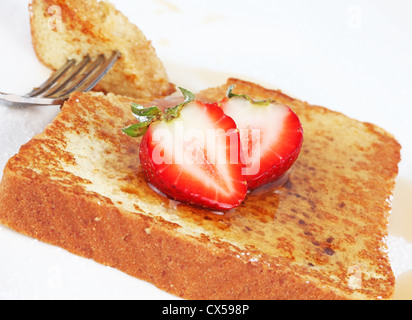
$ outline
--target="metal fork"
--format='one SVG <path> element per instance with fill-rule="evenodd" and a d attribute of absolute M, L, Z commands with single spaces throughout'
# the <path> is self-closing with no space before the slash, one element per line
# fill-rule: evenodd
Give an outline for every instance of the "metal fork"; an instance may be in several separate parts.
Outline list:
<path fill-rule="evenodd" d="M 102 54 L 93 60 L 88 54 L 79 62 L 73 59 L 68 59 L 66 63 L 59 69 L 52 74 L 50 78 L 37 88 L 35 88 L 30 92 L 24 95 L 19 95 L 0 92 L 0 99 L 9 103 L 27 105 L 61 105 L 67 100 L 72 92 L 77 91 L 86 92 L 92 90 L 97 84 L 111 68 L 120 56 L 120 52 L 114 51 L 108 59 Z"/>

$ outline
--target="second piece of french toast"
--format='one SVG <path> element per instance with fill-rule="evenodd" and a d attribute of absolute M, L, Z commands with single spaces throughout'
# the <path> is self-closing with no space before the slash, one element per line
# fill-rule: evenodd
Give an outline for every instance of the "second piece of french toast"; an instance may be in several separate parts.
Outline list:
<path fill-rule="evenodd" d="M 164 65 L 157 56 L 154 48 L 139 28 L 132 23 L 110 3 L 106 1 L 88 0 L 84 1 L 76 0 L 33 0 L 30 5 L 30 18 L 33 47 L 40 61 L 49 68 L 56 70 L 62 66 L 68 58 L 74 58 L 80 61 L 86 53 L 93 57 L 103 54 L 109 57 L 114 50 L 120 51 L 121 56 L 110 71 L 97 85 L 96 90 L 114 93 L 135 98 L 167 96 L 176 90 L 174 85 L 170 83 Z"/>

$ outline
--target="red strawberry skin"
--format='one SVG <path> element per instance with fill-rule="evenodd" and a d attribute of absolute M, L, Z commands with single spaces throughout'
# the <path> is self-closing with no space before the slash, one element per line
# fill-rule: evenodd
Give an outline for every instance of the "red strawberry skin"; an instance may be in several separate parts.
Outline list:
<path fill-rule="evenodd" d="M 140 146 L 140 163 L 146 178 L 152 185 L 170 198 L 178 201 L 221 211 L 229 210 L 238 206 L 245 198 L 247 191 L 247 184 L 242 174 L 241 147 L 240 138 L 234 121 L 215 105 L 203 104 L 195 100 L 183 108 L 178 119 L 167 122 L 156 122 L 151 124 L 142 139 Z M 168 129 L 172 132 L 179 119 L 183 125 L 188 125 L 187 129 L 197 129 L 205 134 L 218 130 L 227 133 L 226 142 L 226 147 L 220 150 L 220 156 L 224 158 L 225 162 L 220 164 L 216 159 L 216 163 L 210 163 L 203 155 L 207 153 L 209 146 L 205 140 L 198 142 L 200 152 L 195 153 L 194 161 L 189 163 L 176 161 L 176 152 L 183 152 L 187 150 L 177 150 L 173 149 L 182 147 L 182 143 L 176 143 L 173 147 L 155 138 L 157 130 L 162 130 L 167 133 Z M 172 161 L 157 162 L 155 155 L 159 150 L 163 150 L 162 156 Z M 183 149 L 187 147 L 183 143 Z"/>
<path fill-rule="evenodd" d="M 259 173 L 255 175 L 247 177 L 248 187 L 251 190 L 258 188 L 266 184 L 277 180 L 290 169 L 297 159 L 300 153 L 303 142 L 303 130 L 299 119 L 295 113 L 289 108 L 289 114 L 285 121 L 284 125 L 285 129 L 282 133 L 280 140 L 273 149 L 276 150 L 276 153 L 282 156 L 282 159 L 278 159 L 269 153 L 261 159 L 261 169 Z"/>
<path fill-rule="evenodd" d="M 277 180 L 290 169 L 297 159 L 303 143 L 303 131 L 301 123 L 298 117 L 288 106 L 277 103 L 273 101 L 266 103 L 255 103 L 250 99 L 246 99 L 239 97 L 234 97 L 230 99 L 228 97 L 219 103 L 224 112 L 234 119 L 241 133 L 242 147 L 244 155 L 249 155 L 249 158 L 244 158 L 246 167 L 257 166 L 259 171 L 245 174 L 249 190 L 254 190 L 266 184 Z M 252 129 L 259 130 L 260 134 L 259 139 L 260 149 L 254 150 L 250 137 Z"/>

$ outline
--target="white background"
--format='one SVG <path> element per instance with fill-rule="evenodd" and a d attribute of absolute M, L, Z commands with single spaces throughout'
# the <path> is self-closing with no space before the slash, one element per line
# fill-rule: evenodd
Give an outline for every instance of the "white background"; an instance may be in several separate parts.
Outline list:
<path fill-rule="evenodd" d="M 258 0 L 249 1 L 237 0 L 135 0 L 111 1 L 136 24 L 152 42 L 165 65 L 172 82 L 193 91 L 222 84 L 230 75 L 253 81 L 274 89 L 280 89 L 291 96 L 344 113 L 351 117 L 376 124 L 393 133 L 403 147 L 398 181 L 395 192 L 389 239 L 390 257 L 398 281 L 396 298 L 412 298 L 412 129 L 412 1 L 406 0 L 333 1 L 327 0 L 298 1 Z M 59 248 L 49 246 L 0 226 L 0 299 L 154 299 L 175 298 L 151 285 L 85 259 L 70 254 Z M 0 0 L 0 92 L 26 93 L 47 78 L 51 72 L 39 63 L 32 49 L 29 24 L 28 0 Z M 0 103 L 0 176 L 6 162 L 19 148 L 53 119 L 59 110 L 55 107 L 28 108 L 8 107 Z"/>

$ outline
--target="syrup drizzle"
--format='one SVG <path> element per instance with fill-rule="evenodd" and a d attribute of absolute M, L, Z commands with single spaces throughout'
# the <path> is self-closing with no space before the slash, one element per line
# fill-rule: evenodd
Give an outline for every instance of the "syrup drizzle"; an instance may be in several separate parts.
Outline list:
<path fill-rule="evenodd" d="M 277 180 L 273 182 L 267 184 L 261 187 L 248 192 L 247 198 L 249 195 L 254 196 L 262 196 L 271 194 L 275 193 L 279 194 L 284 186 L 290 181 L 290 170 L 285 173 Z M 148 185 L 150 189 L 160 196 L 165 199 L 168 204 L 168 209 L 177 210 L 180 204 L 182 206 L 182 202 L 172 199 L 162 192 L 152 184 L 148 182 Z M 209 210 L 205 208 L 206 211 L 212 214 L 219 216 L 233 216 L 236 212 L 236 208 L 227 211 L 223 211 Z"/>

